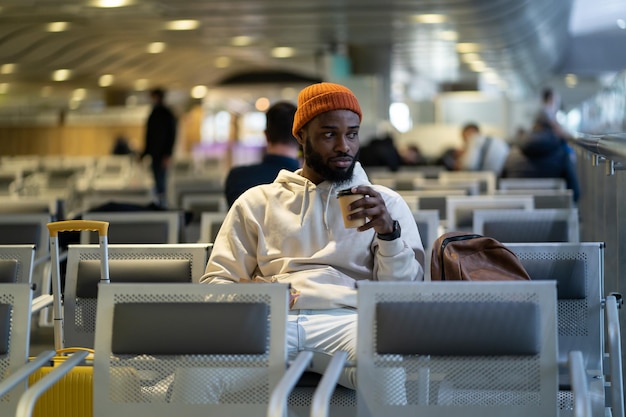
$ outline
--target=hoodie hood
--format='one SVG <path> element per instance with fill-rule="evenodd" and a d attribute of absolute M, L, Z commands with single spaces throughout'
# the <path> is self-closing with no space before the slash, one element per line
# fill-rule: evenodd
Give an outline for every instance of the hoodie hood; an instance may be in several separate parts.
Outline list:
<path fill-rule="evenodd" d="M 305 215 L 314 203 L 315 198 L 321 198 L 324 208 L 324 214 L 323 219 L 325 228 L 328 229 L 327 213 L 330 199 L 336 197 L 338 191 L 360 185 L 371 185 L 366 173 L 358 160 L 355 165 L 352 178 L 348 181 L 337 183 L 326 180 L 316 185 L 308 179 L 301 175 L 303 169 L 299 169 L 294 172 L 286 170 L 281 170 L 277 176 L 274 182 L 280 184 L 287 191 L 291 191 L 294 196 L 299 196 L 303 189 L 302 195 L 300 224 L 303 224 Z"/>

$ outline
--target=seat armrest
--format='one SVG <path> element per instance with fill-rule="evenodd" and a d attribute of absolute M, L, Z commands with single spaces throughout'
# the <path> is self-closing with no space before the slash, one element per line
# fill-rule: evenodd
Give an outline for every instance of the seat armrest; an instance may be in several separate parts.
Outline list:
<path fill-rule="evenodd" d="M 606 297 L 605 306 L 605 315 L 607 331 L 607 344 L 609 356 L 609 362 L 611 390 L 611 401 L 612 415 L 615 417 L 624 417 L 624 402 L 623 381 L 622 368 L 621 335 L 618 311 L 618 298 L 614 295 L 610 295 Z"/>
<path fill-rule="evenodd" d="M 44 308 L 47 307 L 51 306 L 53 303 L 53 295 L 49 294 L 44 294 L 34 298 L 32 302 L 32 312 L 33 314 L 38 312 Z"/>
<path fill-rule="evenodd" d="M 324 373 L 317 388 L 314 393 L 312 400 L 311 411 L 311 417 L 328 417 L 329 413 L 329 405 L 331 396 L 336 386 L 341 373 L 346 365 L 347 359 L 347 352 L 343 351 L 337 351 L 333 356 Z"/>
<path fill-rule="evenodd" d="M 270 396 L 267 413 L 267 417 L 283 417 L 285 414 L 285 410 L 287 402 L 287 398 L 297 383 L 299 379 L 309 365 L 313 356 L 313 352 L 309 351 L 303 351 L 298 354 L 293 362 L 279 381 Z"/>
<path fill-rule="evenodd" d="M 583 357 L 581 351 L 571 351 L 568 355 L 568 363 L 570 371 L 570 376 L 572 383 L 572 388 L 574 400 L 574 417 L 592 417 L 591 406 L 587 381 L 587 377 L 584 365 Z"/>
<path fill-rule="evenodd" d="M 53 358 L 56 353 L 54 350 L 48 350 L 41 353 L 35 358 L 27 364 L 26 364 L 11 374 L 5 379 L 0 382 L 0 398 L 6 394 L 21 382 L 28 378 L 33 373 L 46 364 Z"/>

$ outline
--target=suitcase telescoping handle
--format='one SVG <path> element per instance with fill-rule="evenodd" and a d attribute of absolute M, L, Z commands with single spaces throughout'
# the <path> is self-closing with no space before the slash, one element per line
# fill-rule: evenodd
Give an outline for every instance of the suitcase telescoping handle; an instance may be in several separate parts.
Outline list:
<path fill-rule="evenodd" d="M 52 263 L 53 308 L 53 312 L 55 343 L 55 349 L 58 351 L 64 348 L 63 316 L 59 258 L 58 237 L 58 232 L 79 231 L 97 231 L 99 236 L 99 244 L 101 251 L 101 283 L 109 283 L 108 254 L 108 222 L 91 220 L 67 220 L 48 223 L 47 225 L 50 237 L 50 247 Z"/>

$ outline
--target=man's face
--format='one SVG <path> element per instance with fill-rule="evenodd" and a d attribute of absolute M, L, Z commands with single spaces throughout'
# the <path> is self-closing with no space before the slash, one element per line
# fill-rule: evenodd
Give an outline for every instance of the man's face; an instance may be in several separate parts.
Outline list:
<path fill-rule="evenodd" d="M 304 150 L 304 158 L 303 175 L 316 184 L 326 180 L 334 182 L 342 182 L 350 180 L 358 157 L 359 145 L 359 138 L 358 134 L 360 124 L 359 115 L 349 110 L 334 110 L 318 115 L 313 119 L 301 130 L 300 141 Z"/>
<path fill-rule="evenodd" d="M 478 134 L 478 131 L 476 129 L 467 127 L 469 128 L 465 128 L 462 132 L 462 135 L 463 141 L 467 144 L 468 141 L 473 137 Z"/>

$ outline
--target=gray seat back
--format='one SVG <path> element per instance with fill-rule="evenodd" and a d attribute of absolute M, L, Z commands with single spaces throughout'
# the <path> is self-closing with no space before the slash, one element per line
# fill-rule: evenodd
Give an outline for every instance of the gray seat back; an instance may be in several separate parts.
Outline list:
<path fill-rule="evenodd" d="M 265 415 L 271 393 L 287 368 L 286 333 L 288 298 L 288 286 L 284 284 L 261 285 L 255 284 L 220 285 L 196 284 L 112 284 L 101 286 L 99 294 L 94 364 L 94 417 L 137 414 L 161 417 L 176 415 L 193 416 L 222 415 L 248 417 L 252 415 Z"/>
<path fill-rule="evenodd" d="M 451 281 L 447 282 L 372 282 L 359 282 L 357 291 L 359 310 L 357 368 L 357 407 L 359 416 L 470 416 L 493 417 L 505 415 L 554 416 L 557 412 L 557 369 L 556 283 L 552 281 L 488 282 Z"/>
<path fill-rule="evenodd" d="M 111 244 L 108 249 L 109 257 L 109 277 L 111 282 L 126 283 L 188 283 L 197 282 L 204 272 L 212 244 L 135 244 Z M 68 258 L 64 301 L 65 333 L 66 346 L 93 347 L 96 322 L 96 309 L 101 277 L 100 270 L 100 253 L 98 245 L 70 245 L 68 249 Z"/>

